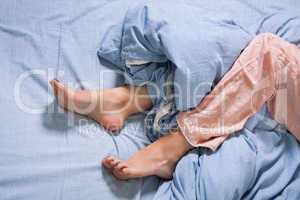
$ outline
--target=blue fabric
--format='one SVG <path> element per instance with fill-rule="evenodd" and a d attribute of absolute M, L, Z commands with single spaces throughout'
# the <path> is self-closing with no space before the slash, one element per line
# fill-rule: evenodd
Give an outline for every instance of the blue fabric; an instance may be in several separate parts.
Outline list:
<path fill-rule="evenodd" d="M 94 89 L 102 87 L 113 87 L 123 82 L 120 76 L 100 63 L 96 53 L 105 32 L 109 27 L 122 21 L 128 8 L 134 1 L 90 0 L 70 0 L 66 1 L 56 0 L 45 0 L 41 1 L 31 0 L 22 1 L 16 0 L 2 0 L 0 4 L 0 65 L 1 69 L 0 92 L 0 200 L 59 200 L 134 199 L 151 199 L 158 186 L 158 179 L 152 177 L 145 179 L 124 182 L 118 181 L 106 170 L 101 167 L 101 160 L 108 154 L 118 155 L 125 159 L 150 142 L 143 132 L 143 121 L 139 118 L 128 122 L 120 135 L 112 136 L 107 133 L 96 123 L 81 116 L 74 116 L 59 110 L 48 83 L 53 78 L 57 78 L 75 88 L 87 88 Z"/>
<path fill-rule="evenodd" d="M 101 57 L 115 64 L 122 70 L 128 73 L 134 83 L 139 84 L 142 82 L 154 82 L 158 80 L 157 86 L 163 91 L 161 84 L 161 77 L 166 75 L 163 70 L 150 71 L 151 75 L 147 76 L 143 73 L 149 73 L 148 69 L 149 65 L 133 66 L 128 66 L 127 63 L 133 61 L 138 61 L 163 63 L 169 60 L 176 65 L 174 81 L 174 93 L 177 94 L 176 103 L 177 110 L 186 110 L 197 105 L 210 89 L 214 80 L 220 79 L 222 74 L 227 71 L 233 62 L 252 37 L 252 35 L 245 31 L 238 25 L 234 23 L 233 19 L 226 14 L 214 15 L 213 19 L 210 18 L 213 13 L 205 8 L 200 7 L 180 1 L 173 5 L 170 1 L 157 2 L 159 1 L 150 1 L 131 8 L 127 13 L 124 22 L 118 26 L 123 28 L 111 29 L 107 32 L 105 39 L 101 42 L 101 46 L 98 53 Z M 131 69 L 140 68 L 138 73 Z M 157 68 L 162 68 L 161 64 L 157 64 Z M 202 83 L 199 88 L 199 79 Z M 116 30 L 122 33 L 116 34 Z M 172 8 L 170 11 L 170 4 L 172 4 Z M 155 95 L 159 97 L 162 95 Z"/>
<path fill-rule="evenodd" d="M 112 29 L 107 33 L 97 54 L 102 58 L 117 66 L 120 70 L 128 74 L 129 82 L 136 85 L 153 83 L 157 85 L 162 93 L 161 82 L 169 75 L 163 70 L 158 69 L 166 67 L 165 63 L 169 60 L 176 66 L 174 73 L 174 80 L 175 110 L 186 110 L 198 104 L 203 98 L 228 70 L 239 54 L 255 35 L 266 32 L 270 32 L 278 35 L 288 41 L 300 46 L 300 18 L 299 13 L 300 3 L 293 1 L 235 1 L 231 0 L 221 1 L 170 1 L 147 1 L 139 4 L 128 11 L 123 22 L 117 26 L 118 34 Z M 299 143 L 286 130 L 282 130 L 276 122 L 270 119 L 265 106 L 261 111 L 249 120 L 243 130 L 237 133 L 225 142 L 216 153 L 199 149 L 185 156 L 179 163 L 174 174 L 174 180 L 163 183 L 156 194 L 155 199 L 258 199 L 299 199 L 300 193 L 296 188 L 300 187 L 299 183 L 300 177 L 299 170 L 300 166 Z M 154 101 L 157 105 L 163 99 L 161 94 Z M 149 132 L 150 138 L 158 138 L 156 132 Z M 177 116 L 172 112 L 171 119 L 167 119 L 167 124 Z M 131 63 L 143 63 L 137 65 Z"/>
<path fill-rule="evenodd" d="M 256 35 L 265 32 L 271 32 L 280 36 L 290 42 L 300 45 L 299 29 L 300 21 L 299 11 L 292 6 L 292 1 L 283 6 L 280 2 L 267 1 L 262 2 L 224 1 L 203 1 L 199 2 L 189 1 L 177 1 L 175 5 L 172 0 L 162 1 L 146 1 L 138 4 L 129 9 L 122 23 L 114 26 L 107 31 L 98 52 L 100 58 L 108 61 L 124 72 L 127 84 L 136 85 L 147 85 L 154 104 L 153 110 L 147 118 L 147 132 L 152 141 L 158 138 L 176 126 L 176 118 L 178 111 L 187 110 L 196 106 L 229 69 L 241 52 Z M 164 84 L 169 74 L 167 61 L 172 62 L 174 77 L 173 83 L 174 103 L 173 109 L 159 120 L 160 127 L 165 127 L 158 130 L 151 129 L 155 116 L 154 112 L 161 110 L 161 104 L 166 104 L 166 98 L 164 92 Z M 130 64 L 132 63 L 143 63 L 141 64 Z"/>
<path fill-rule="evenodd" d="M 251 130 L 247 128 L 235 134 L 223 143 L 221 147 L 214 153 L 202 149 L 193 151 L 180 160 L 173 175 L 173 180 L 165 182 L 161 185 L 154 199 L 177 199 L 187 200 L 192 199 L 223 200 L 232 200 L 241 199 L 250 200 L 273 199 L 300 199 L 300 193 L 298 189 L 300 186 L 300 160 L 299 156 L 300 150 L 300 145 L 292 135 L 283 130 L 276 130 L 270 125 L 276 122 L 266 123 L 268 120 L 268 114 L 265 106 L 260 112 L 260 116 L 265 116 L 259 120 L 252 118 L 248 124 L 249 128 L 255 124 L 256 128 Z"/>

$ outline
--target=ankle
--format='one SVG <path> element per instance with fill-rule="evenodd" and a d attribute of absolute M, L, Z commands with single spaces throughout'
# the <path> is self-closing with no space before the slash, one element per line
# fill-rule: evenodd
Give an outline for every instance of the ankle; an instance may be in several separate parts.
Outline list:
<path fill-rule="evenodd" d="M 181 132 L 177 131 L 175 132 L 173 132 L 162 138 L 165 140 L 165 144 L 160 147 L 162 147 L 161 151 L 164 153 L 164 157 L 171 162 L 176 162 L 185 154 L 190 150 L 193 148 L 186 140 L 182 134 Z"/>

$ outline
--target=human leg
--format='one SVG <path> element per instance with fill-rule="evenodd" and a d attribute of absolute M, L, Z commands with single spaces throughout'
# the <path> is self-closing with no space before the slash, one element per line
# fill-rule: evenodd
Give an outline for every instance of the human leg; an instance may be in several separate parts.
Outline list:
<path fill-rule="evenodd" d="M 300 98 L 300 51 L 298 47 L 276 36 L 269 33 L 259 35 L 255 38 L 242 53 L 228 73 L 222 79 L 208 96 L 193 110 L 179 114 L 177 121 L 181 130 L 188 140 L 194 146 L 204 146 L 215 150 L 229 135 L 243 128 L 247 120 L 252 116 L 261 108 L 263 104 L 268 103 L 268 106 L 275 119 L 286 126 L 300 140 L 300 130 L 299 123 L 300 117 L 298 105 Z M 285 103 L 283 103 L 282 99 L 286 99 Z"/>

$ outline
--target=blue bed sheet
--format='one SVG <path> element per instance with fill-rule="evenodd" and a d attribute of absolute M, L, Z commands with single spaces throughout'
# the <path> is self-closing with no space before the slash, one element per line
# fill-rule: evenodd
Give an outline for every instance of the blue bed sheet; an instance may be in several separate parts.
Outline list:
<path fill-rule="evenodd" d="M 103 199 L 150 199 L 158 185 L 158 179 L 152 178 L 123 182 L 115 180 L 101 165 L 100 160 L 109 153 L 126 158 L 150 142 L 144 134 L 142 116 L 130 121 L 120 135 L 112 136 L 105 132 L 102 128 L 92 121 L 87 121 L 85 117 L 70 114 L 58 109 L 48 82 L 52 78 L 57 78 L 75 88 L 86 88 L 113 87 L 122 82 L 122 78 L 116 73 L 102 65 L 99 61 L 96 53 L 104 33 L 111 25 L 118 23 L 122 20 L 128 7 L 133 3 L 129 0 L 122 1 L 102 0 L 74 0 L 70 1 L 52 0 L 39 1 L 31 0 L 22 1 L 16 0 L 3 0 L 0 4 L 0 67 L 1 78 L 0 101 L 0 200 L 7 200 L 46 200 L 63 199 L 67 200 L 86 199 L 90 200 Z"/>

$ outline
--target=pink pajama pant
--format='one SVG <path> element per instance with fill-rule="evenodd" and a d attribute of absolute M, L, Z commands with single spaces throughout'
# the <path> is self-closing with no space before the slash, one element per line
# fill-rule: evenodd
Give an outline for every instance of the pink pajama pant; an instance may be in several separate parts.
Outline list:
<path fill-rule="evenodd" d="M 259 111 L 262 106 L 267 103 L 268 109 L 274 119 L 283 125 L 300 141 L 300 49 L 296 46 L 270 33 L 267 33 L 256 36 L 253 40 L 238 58 L 229 72 L 222 79 L 208 96 L 194 109 L 187 112 L 183 112 L 178 115 L 177 121 L 181 131 L 189 143 L 196 147 L 200 146 L 207 147 L 214 150 L 231 134 L 242 129 L 249 118 Z"/>

